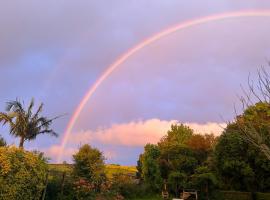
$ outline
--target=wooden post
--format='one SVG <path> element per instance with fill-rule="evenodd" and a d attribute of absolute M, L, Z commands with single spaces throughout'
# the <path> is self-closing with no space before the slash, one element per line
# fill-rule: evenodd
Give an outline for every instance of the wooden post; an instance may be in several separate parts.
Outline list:
<path fill-rule="evenodd" d="M 66 173 L 67 172 L 63 172 L 62 176 L 61 187 L 61 199 L 63 199 L 63 196 L 64 184 Z"/>
<path fill-rule="evenodd" d="M 46 177 L 45 187 L 43 191 L 42 198 L 42 200 L 45 200 L 46 192 L 47 187 L 48 183 L 48 180 L 49 172 L 47 172 Z"/>

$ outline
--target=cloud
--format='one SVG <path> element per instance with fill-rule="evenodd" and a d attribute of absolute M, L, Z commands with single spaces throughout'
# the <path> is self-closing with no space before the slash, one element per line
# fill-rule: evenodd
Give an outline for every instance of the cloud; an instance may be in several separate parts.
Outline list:
<path fill-rule="evenodd" d="M 43 149 L 40 151 L 44 152 L 45 156 L 48 157 L 54 161 L 54 160 L 59 154 L 61 147 L 61 145 L 54 145 L 48 148 Z M 71 147 L 67 147 L 66 146 L 65 151 L 63 151 L 62 159 L 63 161 L 66 160 L 71 160 L 72 155 L 77 151 L 79 150 L 76 148 Z"/>
<path fill-rule="evenodd" d="M 100 128 L 95 131 L 89 130 L 73 133 L 70 137 L 68 143 L 71 144 L 86 143 L 84 142 L 93 143 L 98 143 L 110 145 L 116 145 L 134 147 L 139 147 L 143 146 L 148 143 L 157 143 L 167 132 L 170 128 L 171 124 L 178 123 L 178 120 L 169 120 L 169 121 L 157 119 L 151 119 L 144 121 L 134 121 L 127 123 L 119 124 L 115 124 L 108 128 Z M 193 123 L 184 123 L 191 127 L 197 133 L 213 133 L 218 136 L 222 131 L 226 124 L 220 123 L 216 123 L 210 122 L 205 124 Z"/>

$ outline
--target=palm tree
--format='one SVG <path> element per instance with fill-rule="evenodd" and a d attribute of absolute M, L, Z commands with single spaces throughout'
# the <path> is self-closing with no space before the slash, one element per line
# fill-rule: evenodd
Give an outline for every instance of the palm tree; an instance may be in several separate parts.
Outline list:
<path fill-rule="evenodd" d="M 3 125 L 8 124 L 10 128 L 10 134 L 16 137 L 19 137 L 20 139 L 19 147 L 23 149 L 24 143 L 27 139 L 29 141 L 35 139 L 38 135 L 43 134 L 48 134 L 54 136 L 58 136 L 58 134 L 53 131 L 50 127 L 52 123 L 57 117 L 50 119 L 39 115 L 42 111 L 43 107 L 43 103 L 41 103 L 35 113 L 32 112 L 34 105 L 34 99 L 32 99 L 27 109 L 24 108 L 23 104 L 17 98 L 15 101 L 11 101 L 7 102 L 6 108 L 6 112 L 0 112 L 0 124 L 2 121 Z"/>

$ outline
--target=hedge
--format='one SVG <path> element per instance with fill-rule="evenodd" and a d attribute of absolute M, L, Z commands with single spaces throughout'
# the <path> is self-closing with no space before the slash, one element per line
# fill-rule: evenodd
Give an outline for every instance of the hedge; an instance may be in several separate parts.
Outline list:
<path fill-rule="evenodd" d="M 270 200 L 270 193 L 258 193 L 260 192 L 256 193 L 256 194 L 255 197 L 256 195 L 256 200 Z"/>
<path fill-rule="evenodd" d="M 253 200 L 252 195 L 252 193 L 251 192 L 247 192 L 231 191 L 220 191 L 220 196 L 221 194 L 222 199 L 227 200 Z"/>

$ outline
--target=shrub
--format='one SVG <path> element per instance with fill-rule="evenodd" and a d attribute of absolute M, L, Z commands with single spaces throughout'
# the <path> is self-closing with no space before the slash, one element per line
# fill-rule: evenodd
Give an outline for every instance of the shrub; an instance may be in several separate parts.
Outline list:
<path fill-rule="evenodd" d="M 252 194 L 251 192 L 247 192 L 231 191 L 220 191 L 219 193 L 219 197 L 215 199 L 226 200 L 250 200 L 254 199 L 252 198 Z"/>
<path fill-rule="evenodd" d="M 270 200 L 270 193 L 256 193 L 255 196 L 256 196 L 256 200 Z"/>
<path fill-rule="evenodd" d="M 40 199 L 40 198 L 45 187 L 46 177 L 48 168 L 45 159 L 39 154 L 22 150 L 24 149 L 13 147 L 0 147 L 0 199 Z"/>
<path fill-rule="evenodd" d="M 74 185 L 74 181 L 72 175 L 71 177 L 71 172 L 72 168 L 70 166 L 66 165 L 56 165 L 54 166 L 59 166 L 58 168 L 56 167 L 51 167 L 54 165 L 50 165 L 49 178 L 49 179 L 46 192 L 46 200 L 55 200 L 60 199 L 64 200 L 65 199 L 73 199 L 75 198 Z M 60 190 L 64 189 L 63 190 L 63 191 Z"/>
<path fill-rule="evenodd" d="M 105 159 L 102 152 L 95 148 L 92 148 L 90 145 L 86 144 L 85 145 L 84 144 L 74 156 L 73 154 L 74 164 L 74 170 L 73 172 L 75 176 L 79 179 L 84 179 L 91 184 L 95 187 L 93 188 L 96 192 L 100 190 L 100 186 L 104 183 L 106 179 L 105 174 L 105 165 L 104 161 Z"/>

